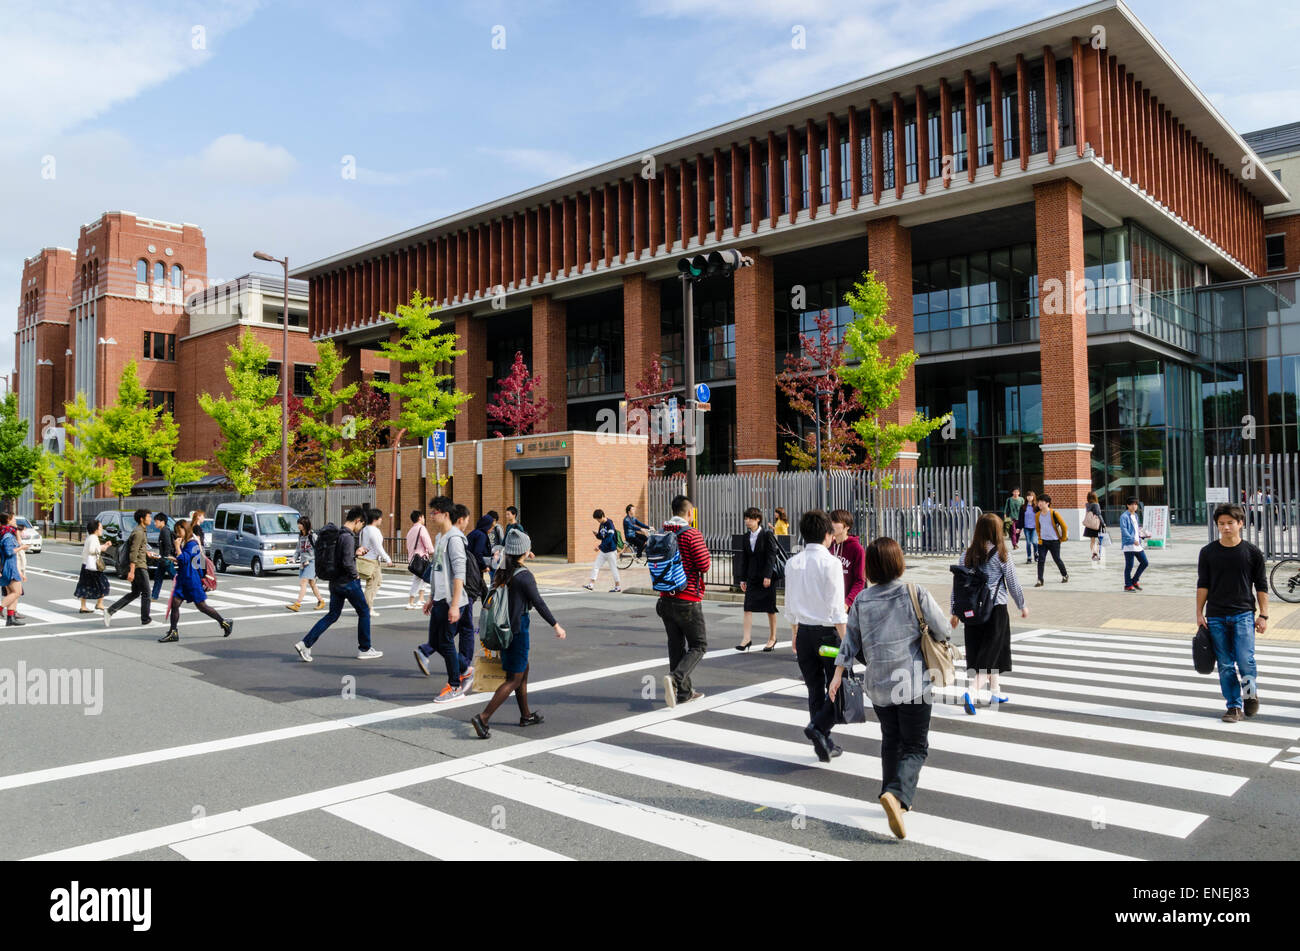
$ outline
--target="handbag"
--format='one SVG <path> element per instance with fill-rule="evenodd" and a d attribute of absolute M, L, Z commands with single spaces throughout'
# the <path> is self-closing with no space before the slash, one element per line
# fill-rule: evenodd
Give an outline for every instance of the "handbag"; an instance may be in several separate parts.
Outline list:
<path fill-rule="evenodd" d="M 357 558 L 355 562 L 359 578 L 364 579 L 369 579 L 373 577 L 378 570 L 378 565 L 377 561 L 367 558 Z"/>
<path fill-rule="evenodd" d="M 1194 668 L 1200 674 L 1212 674 L 1216 664 L 1216 656 L 1208 627 L 1199 625 L 1192 642 L 1192 649 Z"/>
<path fill-rule="evenodd" d="M 96 570 L 101 573 L 105 571 L 105 566 L 104 561 L 102 555 L 96 555 Z"/>
<path fill-rule="evenodd" d="M 840 724 L 866 723 L 865 674 L 856 674 L 851 668 L 846 668 L 834 701 L 835 713 L 835 723 Z"/>
<path fill-rule="evenodd" d="M 922 655 L 926 670 L 930 675 L 933 683 L 939 686 L 950 686 L 956 683 L 956 661 L 962 658 L 960 652 L 950 640 L 939 642 L 932 638 L 928 623 L 925 619 L 921 608 L 915 585 L 909 583 L 907 586 L 914 612 L 919 624 Z"/>
<path fill-rule="evenodd" d="M 422 554 L 413 554 L 408 563 L 408 571 L 418 577 L 423 579 L 428 572 L 429 568 L 429 560 Z"/>
<path fill-rule="evenodd" d="M 1089 511 L 1084 515 L 1083 522 L 1084 528 L 1095 531 L 1100 530 L 1101 526 L 1101 519 L 1096 513 Z"/>

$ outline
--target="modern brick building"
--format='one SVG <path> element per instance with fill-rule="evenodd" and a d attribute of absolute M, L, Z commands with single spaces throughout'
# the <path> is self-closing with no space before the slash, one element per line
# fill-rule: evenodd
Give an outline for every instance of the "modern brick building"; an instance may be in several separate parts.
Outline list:
<path fill-rule="evenodd" d="M 321 260 L 295 272 L 310 283 L 310 334 L 362 351 L 393 333 L 381 316 L 418 288 L 438 301 L 467 353 L 455 368 L 457 386 L 476 395 L 456 421 L 455 440 L 484 438 L 489 389 L 519 349 L 559 406 L 550 430 L 592 430 L 599 410 L 615 406 L 657 352 L 681 381 L 682 313 L 675 263 L 684 252 L 739 247 L 756 264 L 696 291 L 696 375 L 714 389 L 701 472 L 770 470 L 782 465 L 776 423 L 786 413 L 773 377 L 823 308 L 842 326 L 851 316 L 842 295 L 867 268 L 887 285 L 897 332 L 890 346 L 920 354 L 897 407 L 896 416 L 955 414 L 951 439 L 936 433 L 901 460 L 975 466 L 975 504 L 995 508 L 1014 484 L 1049 491 L 1060 509 L 1079 510 L 1090 488 L 1116 506 L 1130 493 L 1174 508 L 1176 518 L 1199 517 L 1205 453 L 1230 449 L 1234 403 L 1274 392 L 1215 342 L 1245 335 L 1256 316 L 1281 336 L 1251 342 L 1264 364 L 1293 352 L 1286 327 L 1296 321 L 1295 279 L 1270 275 L 1265 231 L 1294 228 L 1286 182 L 1221 115 L 1122 2 L 1095 3 L 677 140 Z M 1297 448 L 1300 421 L 1287 416 L 1285 400 L 1270 445 Z M 1296 270 L 1294 231 L 1287 231 L 1281 275 Z"/>

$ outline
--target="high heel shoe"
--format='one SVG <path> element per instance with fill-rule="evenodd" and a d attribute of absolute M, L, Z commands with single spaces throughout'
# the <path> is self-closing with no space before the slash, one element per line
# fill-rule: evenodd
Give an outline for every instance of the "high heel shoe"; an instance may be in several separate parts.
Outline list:
<path fill-rule="evenodd" d="M 752 642 L 748 642 L 739 645 L 735 645 L 734 649 L 741 652 L 748 651 L 752 646 Z"/>
<path fill-rule="evenodd" d="M 772 652 L 776 646 L 776 642 L 771 642 L 763 647 L 762 652 Z"/>

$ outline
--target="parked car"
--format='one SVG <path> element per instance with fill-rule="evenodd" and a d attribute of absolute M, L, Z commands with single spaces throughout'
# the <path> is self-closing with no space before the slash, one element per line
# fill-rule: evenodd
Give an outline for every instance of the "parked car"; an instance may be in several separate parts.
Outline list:
<path fill-rule="evenodd" d="M 106 510 L 94 515 L 104 526 L 103 539 L 114 541 L 113 547 L 109 552 L 118 577 L 125 578 L 128 572 L 128 547 L 125 543 L 135 527 L 133 510 Z M 157 555 L 159 533 L 151 514 L 146 526 L 146 534 L 149 550 Z M 168 514 L 167 523 L 169 528 L 174 528 L 176 520 Z M 154 570 L 155 564 L 151 558 L 150 563 L 150 571 Z"/>
<path fill-rule="evenodd" d="M 254 576 L 261 577 L 266 571 L 297 570 L 299 566 L 297 558 L 298 538 L 297 521 L 301 513 L 291 508 L 271 503 L 221 503 L 214 514 L 213 526 L 208 543 L 209 554 L 217 571 L 224 572 L 230 567 L 248 567 Z"/>
<path fill-rule="evenodd" d="M 14 519 L 20 534 L 21 541 L 29 546 L 28 553 L 38 553 L 42 551 L 43 540 L 39 531 L 33 523 L 25 517 L 19 516 Z"/>

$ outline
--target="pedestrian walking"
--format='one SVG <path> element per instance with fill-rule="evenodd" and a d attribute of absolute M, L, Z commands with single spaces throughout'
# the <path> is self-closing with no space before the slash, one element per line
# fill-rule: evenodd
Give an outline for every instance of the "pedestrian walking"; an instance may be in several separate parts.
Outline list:
<path fill-rule="evenodd" d="M 204 509 L 200 508 L 191 513 L 190 521 L 190 528 L 194 538 L 198 541 L 201 550 L 206 553 L 207 548 L 205 531 L 202 525 L 206 519 L 206 513 Z"/>
<path fill-rule="evenodd" d="M 762 613 L 768 617 L 769 637 L 763 652 L 772 652 L 777 642 L 777 614 L 775 577 L 777 568 L 777 537 L 762 525 L 761 511 L 756 507 L 749 507 L 743 514 L 743 520 L 748 533 L 741 547 L 738 569 L 741 590 L 744 594 L 742 629 L 743 640 L 735 649 L 739 651 L 748 650 L 751 645 L 751 636 L 754 613 Z"/>
<path fill-rule="evenodd" d="M 1142 591 L 1139 581 L 1149 563 L 1144 548 L 1147 533 L 1142 530 L 1138 513 L 1140 502 L 1139 498 L 1135 496 L 1127 499 L 1126 510 L 1121 516 L 1120 523 L 1122 550 L 1124 554 L 1125 562 L 1124 591 Z M 1136 572 L 1132 570 L 1135 563 L 1139 566 Z"/>
<path fill-rule="evenodd" d="M 534 607 L 545 621 L 553 627 L 557 638 L 564 639 L 567 632 L 558 622 L 538 592 L 533 574 L 522 566 L 532 542 L 526 533 L 517 530 L 504 541 L 504 559 L 492 587 L 507 597 L 510 629 L 513 635 L 509 646 L 501 652 L 501 663 L 507 679 L 495 690 L 483 712 L 470 719 L 476 733 L 482 740 L 490 737 L 489 720 L 513 692 L 519 709 L 521 728 L 544 722 L 541 714 L 530 709 L 527 694 L 530 647 L 529 631 L 525 619 Z"/>
<path fill-rule="evenodd" d="M 325 602 L 318 588 L 314 546 L 316 537 L 312 529 L 310 518 L 303 514 L 297 520 L 298 534 L 298 543 L 297 554 L 299 566 L 299 586 L 297 598 L 291 604 L 285 605 L 288 610 L 296 612 L 300 610 L 303 598 L 309 586 L 317 601 L 316 610 L 325 609 Z M 198 545 L 192 522 L 189 531 Z"/>
<path fill-rule="evenodd" d="M 26 553 L 29 546 L 22 542 L 21 532 L 15 520 L 11 520 L 10 524 L 5 527 L 8 532 L 12 533 L 18 544 L 15 555 L 20 586 L 27 583 L 27 562 Z M 8 608 L 6 618 L 17 623 L 25 620 L 25 616 L 20 614 L 17 610 L 17 598 Z M 20 588 L 18 592 L 18 598 L 20 599 L 24 591 Z M 4 587 L 3 594 L 8 595 L 9 591 Z"/>
<path fill-rule="evenodd" d="M 836 669 L 827 695 L 834 701 L 845 671 L 860 654 L 866 665 L 866 690 L 880 725 L 882 774 L 880 800 L 892 832 L 900 839 L 906 835 L 902 814 L 912 808 L 920 771 L 928 753 L 928 733 L 932 710 L 932 686 L 921 649 L 918 613 L 926 620 L 930 637 L 941 644 L 947 621 L 938 601 L 924 588 L 901 581 L 906 564 L 899 544 L 887 536 L 873 540 L 866 548 L 865 571 L 871 586 L 860 593 L 848 612 L 845 637 L 835 660 Z"/>
<path fill-rule="evenodd" d="M 604 511 L 598 508 L 593 511 L 592 517 L 597 526 L 593 534 L 597 540 L 594 550 L 597 554 L 593 565 L 589 582 L 583 587 L 587 590 L 593 590 L 602 566 L 609 566 L 615 583 L 610 593 L 620 593 L 622 589 L 617 557 L 617 531 L 613 520 L 606 517 Z"/>
<path fill-rule="evenodd" d="M 466 537 L 454 524 L 455 503 L 447 496 L 438 496 L 430 500 L 431 524 L 437 533 L 431 572 L 431 594 L 423 609 L 429 618 L 427 643 L 414 649 L 414 654 L 418 667 L 425 676 L 430 676 L 428 661 L 435 654 L 440 654 L 446 666 L 447 683 L 433 700 L 437 703 L 446 702 L 466 694 L 472 684 L 474 667 L 463 667 L 455 640 L 461 613 L 470 602 L 465 589 L 467 554 Z"/>
<path fill-rule="evenodd" d="M 1031 564 L 1036 560 L 1036 553 L 1038 536 L 1036 528 L 1037 510 L 1037 501 L 1036 494 L 1030 490 L 1026 492 L 1023 513 L 1021 520 L 1022 530 L 1026 543 L 1026 563 Z"/>
<path fill-rule="evenodd" d="M 830 737 L 835 718 L 834 705 L 827 692 L 835 674 L 835 659 L 821 655 L 822 648 L 833 648 L 837 654 L 846 632 L 847 614 L 844 598 L 844 576 L 842 563 L 828 551 L 832 536 L 832 519 L 824 510 L 810 510 L 801 515 L 799 526 L 803 548 L 789 559 L 785 567 L 785 618 L 793 625 L 792 645 L 807 692 L 810 720 L 804 731 L 820 761 L 827 762 L 841 752 Z"/>
<path fill-rule="evenodd" d="M 1107 527 L 1104 515 L 1096 493 L 1091 491 L 1087 494 L 1085 512 L 1083 519 L 1084 528 L 1083 535 L 1090 540 L 1090 553 L 1092 561 L 1100 561 L 1101 557 L 1100 551 L 1103 537 Z"/>
<path fill-rule="evenodd" d="M 1068 540 L 1068 532 L 1064 522 L 1051 506 L 1051 495 L 1044 494 L 1037 499 L 1037 511 L 1035 515 L 1035 525 L 1037 538 L 1037 581 L 1035 587 L 1043 586 L 1044 569 L 1047 557 L 1050 554 L 1061 574 L 1062 583 L 1068 582 L 1068 572 L 1060 556 L 1061 544 Z"/>
<path fill-rule="evenodd" d="M 650 526 L 639 519 L 636 515 L 636 508 L 634 504 L 628 504 L 625 509 L 625 516 L 623 522 L 623 534 L 626 542 L 633 545 L 638 557 L 643 556 L 646 540 L 650 533 Z"/>
<path fill-rule="evenodd" d="M 313 660 L 311 649 L 323 633 L 341 618 L 344 603 L 350 604 L 357 613 L 358 659 L 378 659 L 384 653 L 373 648 L 371 642 L 371 612 L 365 598 L 357 568 L 357 535 L 366 524 L 367 510 L 357 505 L 346 512 L 342 529 L 329 522 L 317 535 L 315 567 L 318 577 L 329 583 L 330 601 L 327 614 L 318 620 L 305 637 L 293 646 L 301 659 L 310 664 Z"/>
<path fill-rule="evenodd" d="M 151 600 L 158 600 L 164 579 L 173 579 L 176 575 L 177 557 L 179 553 L 177 542 L 167 524 L 167 515 L 162 512 L 156 512 L 153 517 L 154 524 L 158 532 L 158 555 L 146 550 L 147 557 L 157 561 L 151 596 Z"/>
<path fill-rule="evenodd" d="M 472 591 L 470 596 L 474 601 L 486 595 L 487 587 L 483 585 L 483 572 L 487 570 L 492 558 L 493 516 L 489 513 L 480 517 L 476 523 L 474 530 L 467 533 L 467 550 L 476 562 L 467 568 L 467 584 L 471 581 L 474 574 L 478 576 L 478 588 L 482 592 L 477 598 Z"/>
<path fill-rule="evenodd" d="M 178 626 L 181 602 L 190 602 L 202 613 L 218 622 L 224 637 L 229 637 L 233 630 L 233 620 L 224 619 L 207 601 L 207 595 L 203 585 L 203 579 L 206 572 L 206 559 L 198 542 L 193 538 L 190 524 L 182 519 L 176 525 L 176 535 L 182 547 L 177 563 L 176 580 L 169 608 L 169 628 L 166 634 L 157 641 L 161 643 L 173 643 L 179 640 Z"/>
<path fill-rule="evenodd" d="M 837 509 L 830 512 L 832 527 L 832 541 L 829 547 L 830 553 L 839 560 L 843 568 L 844 584 L 844 599 L 846 608 L 853 602 L 866 585 L 865 566 L 865 551 L 859 539 L 851 533 L 854 523 L 852 514 L 844 509 Z"/>
<path fill-rule="evenodd" d="M 1024 619 L 1029 616 L 1024 594 L 1003 534 L 1001 518 L 991 512 L 978 518 L 970 544 L 958 566 L 967 571 L 956 571 L 950 602 L 950 623 L 953 628 L 964 622 L 967 691 L 963 695 L 963 705 L 967 714 L 975 715 L 977 705 L 998 706 L 1010 700 L 1000 689 L 999 676 L 1012 671 L 1011 642 L 1008 599 L 1013 600 Z M 976 584 L 985 589 L 987 593 L 975 590 Z"/>
<path fill-rule="evenodd" d="M 103 615 L 104 627 L 109 627 L 114 614 L 138 597 L 141 601 L 141 625 L 148 625 L 152 620 L 150 615 L 151 599 L 147 562 L 147 535 L 145 525 L 150 513 L 145 509 L 136 509 L 133 514 L 136 525 L 127 542 L 128 575 L 127 581 L 131 589 L 109 608 Z"/>
<path fill-rule="evenodd" d="M 86 605 L 86 599 L 95 598 L 94 611 L 104 611 L 103 598 L 110 593 L 110 586 L 104 568 L 103 553 L 111 547 L 112 542 L 102 539 L 103 525 L 97 518 L 91 518 L 87 524 L 81 555 L 81 563 L 78 580 L 74 594 L 80 601 L 80 613 L 94 613 Z"/>
<path fill-rule="evenodd" d="M 357 556 L 357 564 L 359 576 L 365 583 L 364 593 L 366 601 L 371 607 L 371 617 L 379 616 L 373 606 L 377 595 L 381 589 L 383 572 L 381 565 L 394 563 L 384 547 L 381 527 L 382 513 L 378 508 L 369 508 L 366 513 L 366 524 L 361 531 Z"/>
<path fill-rule="evenodd" d="M 1208 627 L 1218 667 L 1221 690 L 1227 708 L 1221 719 L 1229 724 L 1255 716 L 1259 708 L 1255 642 L 1256 635 L 1265 633 L 1268 621 L 1268 587 L 1265 571 L 1265 559 L 1259 548 L 1241 537 L 1246 515 L 1239 505 L 1219 504 L 1214 511 L 1214 521 L 1221 537 L 1201 548 L 1198 558 L 1196 610 L 1197 626 Z"/>
<path fill-rule="evenodd" d="M 789 529 L 789 520 L 785 508 L 777 506 L 774 511 L 775 516 L 773 524 L 773 531 L 776 536 L 787 536 L 790 534 Z"/>
<path fill-rule="evenodd" d="M 425 514 L 417 509 L 410 512 L 410 525 L 404 542 L 408 559 L 408 569 L 413 574 L 408 594 L 407 610 L 414 610 L 423 606 L 428 560 L 433 552 L 433 543 L 425 524 Z M 421 564 L 426 568 L 424 572 L 414 570 Z"/>
<path fill-rule="evenodd" d="M 1021 514 L 1024 508 L 1026 500 L 1022 498 L 1020 489 L 1017 485 L 1012 490 L 1004 505 L 1003 514 L 1006 521 L 1006 530 L 1011 535 L 1013 549 L 1017 547 L 1020 533 Z"/>
<path fill-rule="evenodd" d="M 665 625 L 670 673 L 664 677 L 665 701 L 669 707 L 702 698 L 704 693 L 694 690 L 691 675 L 707 649 L 707 634 L 702 605 L 705 586 L 704 577 L 711 565 L 710 554 L 702 533 L 690 524 L 696 508 L 686 495 L 678 495 L 671 502 L 672 517 L 664 524 L 662 533 L 651 538 L 647 545 L 647 556 L 651 561 L 651 581 L 660 593 L 656 612 Z"/>
<path fill-rule="evenodd" d="M 457 648 L 462 670 L 467 672 L 472 670 L 475 653 L 477 630 L 474 620 L 474 607 L 486 594 L 483 578 L 484 565 L 478 554 L 486 539 L 475 540 L 473 531 L 466 533 L 471 513 L 467 507 L 457 502 L 452 513 L 454 526 L 466 537 L 466 562 L 464 590 L 468 600 L 456 625 Z"/>
<path fill-rule="evenodd" d="M 24 626 L 23 619 L 16 617 L 16 605 L 23 592 L 23 583 L 24 577 L 20 564 L 20 555 L 26 547 L 18 534 L 12 527 L 13 514 L 0 511 L 0 584 L 4 589 L 4 594 L 0 604 L 6 614 L 5 626 Z"/>

